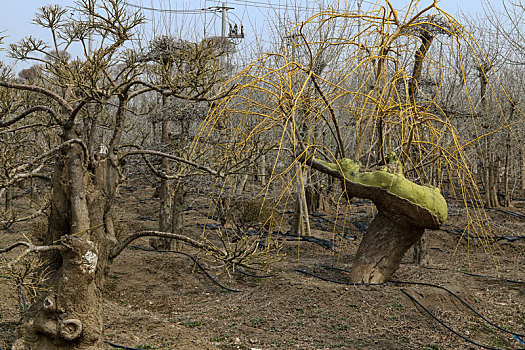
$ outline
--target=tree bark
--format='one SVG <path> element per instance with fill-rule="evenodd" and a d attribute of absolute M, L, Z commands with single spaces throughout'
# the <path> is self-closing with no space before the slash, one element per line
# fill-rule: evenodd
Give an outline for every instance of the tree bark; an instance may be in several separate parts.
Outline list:
<path fill-rule="evenodd" d="M 5 213 L 9 214 L 12 211 L 13 191 L 11 187 L 8 187 L 5 192 Z"/>
<path fill-rule="evenodd" d="M 119 178 L 118 163 L 115 154 L 95 160 L 89 170 L 85 167 L 84 160 L 85 155 L 77 144 L 73 144 L 62 153 L 55 166 L 52 187 L 52 199 L 48 230 L 44 243 L 48 245 L 60 243 L 64 249 L 46 255 L 48 278 L 42 287 L 45 292 L 41 293 L 23 316 L 19 331 L 19 337 L 13 346 L 13 350 L 94 350 L 102 348 L 103 334 L 103 303 L 102 292 L 109 263 L 110 250 L 116 241 L 112 221 L 111 208 Z M 70 139 L 71 133 L 66 130 L 65 135 Z"/>
<path fill-rule="evenodd" d="M 175 187 L 173 192 L 172 207 L 172 211 L 171 216 L 172 222 L 171 226 L 172 230 L 171 232 L 177 234 L 183 234 L 183 210 L 186 192 L 186 188 L 182 182 L 179 182 Z"/>
<path fill-rule="evenodd" d="M 512 205 L 511 198 L 511 194 L 509 186 L 509 182 L 511 162 L 511 151 L 510 136 L 510 132 L 507 137 L 506 152 L 505 158 L 504 177 L 504 206 L 507 207 L 511 207 Z"/>
<path fill-rule="evenodd" d="M 160 187 L 159 196 L 160 200 L 159 231 L 161 232 L 171 232 L 170 224 L 171 200 L 171 192 L 169 182 L 166 178 L 160 178 Z M 172 240 L 168 238 L 150 238 L 150 244 L 154 249 L 161 250 L 172 250 Z M 169 119 L 163 118 L 161 125 L 161 147 L 167 147 L 169 140 Z M 162 157 L 161 162 L 161 169 L 164 174 L 168 174 L 169 164 L 169 159 L 165 157 Z"/>
<path fill-rule="evenodd" d="M 236 185 L 234 193 L 239 196 L 243 194 L 248 178 L 248 174 L 245 174 L 241 175 L 237 175 L 239 180 L 236 184 Z"/>
<path fill-rule="evenodd" d="M 309 215 L 307 202 L 306 197 L 305 189 L 306 173 L 305 169 L 300 168 L 298 173 L 297 188 L 296 201 L 294 217 L 291 233 L 301 236 L 310 236 L 311 232 L 309 220 Z"/>
<path fill-rule="evenodd" d="M 382 283 L 388 280 L 397 269 L 404 255 L 409 248 L 420 239 L 424 232 L 424 227 L 415 226 L 413 222 L 403 215 L 396 214 L 384 209 L 378 208 L 379 211 L 365 233 L 354 261 L 350 276 L 350 281 L 354 283 Z"/>
<path fill-rule="evenodd" d="M 498 190 L 499 176 L 498 172 L 499 166 L 499 162 L 496 158 L 496 154 L 491 154 L 489 157 L 489 165 L 488 169 L 489 175 L 488 179 L 489 181 L 488 185 L 489 199 L 490 207 L 493 208 L 500 207 L 498 196 Z"/>
<path fill-rule="evenodd" d="M 521 191 L 525 191 L 525 147 L 522 147 L 521 150 Z"/>
<path fill-rule="evenodd" d="M 415 243 L 414 248 L 414 263 L 419 265 L 420 266 L 425 266 L 429 264 L 428 243 L 426 238 L 424 234 L 423 234 L 419 240 Z"/>

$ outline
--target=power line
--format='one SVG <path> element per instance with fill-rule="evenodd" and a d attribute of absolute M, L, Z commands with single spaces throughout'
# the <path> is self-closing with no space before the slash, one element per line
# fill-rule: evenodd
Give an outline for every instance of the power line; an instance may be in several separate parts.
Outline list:
<path fill-rule="evenodd" d="M 129 3 L 130 2 L 123 1 L 124 4 L 131 7 L 146 10 L 158 12 L 171 13 L 192 14 L 201 14 L 204 12 L 214 12 L 218 11 L 214 8 L 210 7 L 211 8 L 189 9 L 174 10 L 172 9 L 165 9 L 150 7 L 142 6 Z"/>
<path fill-rule="evenodd" d="M 273 9 L 282 9 L 291 10 L 295 9 L 312 10 L 317 10 L 317 8 L 313 6 L 311 7 L 296 5 L 297 4 L 289 5 L 283 5 L 279 3 L 278 4 L 267 1 L 267 2 L 251 0 L 230 0 L 229 2 L 235 3 L 237 5 L 242 5 L 254 7 Z M 361 2 L 371 5 L 376 5 L 377 3 L 371 1 L 361 0 Z M 214 0 L 218 2 L 220 0 Z"/>

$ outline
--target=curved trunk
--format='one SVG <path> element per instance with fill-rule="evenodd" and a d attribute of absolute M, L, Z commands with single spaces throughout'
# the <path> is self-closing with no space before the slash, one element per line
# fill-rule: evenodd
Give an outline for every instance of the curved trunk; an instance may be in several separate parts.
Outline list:
<path fill-rule="evenodd" d="M 409 248 L 420 239 L 424 232 L 424 227 L 415 226 L 413 222 L 405 216 L 393 213 L 387 210 L 383 210 L 379 209 L 379 211 L 365 233 L 357 252 L 353 265 L 350 278 L 352 283 L 382 283 L 388 280 L 397 269 L 404 255 Z"/>
<path fill-rule="evenodd" d="M 67 350 L 75 349 L 90 350 L 100 349 L 103 338 L 102 290 L 109 261 L 109 252 L 115 240 L 111 216 L 111 206 L 119 178 L 116 155 L 109 155 L 116 159 L 100 157 L 93 162 L 92 166 L 88 171 L 83 163 L 83 152 L 79 145 L 74 144 L 63 153 L 61 158 L 56 164 L 53 183 L 52 203 L 48 234 L 45 239 L 46 243 L 59 241 L 65 249 L 46 256 L 49 277 L 42 292 L 36 299 L 27 313 L 23 316 L 18 339 L 13 346 L 13 350 Z"/>

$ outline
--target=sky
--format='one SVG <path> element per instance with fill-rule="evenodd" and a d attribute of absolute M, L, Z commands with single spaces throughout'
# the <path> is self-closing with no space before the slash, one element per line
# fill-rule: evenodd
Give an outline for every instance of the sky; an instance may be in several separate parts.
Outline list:
<path fill-rule="evenodd" d="M 208 9 L 212 10 L 225 2 L 227 6 L 233 8 L 228 11 L 228 22 L 242 24 L 245 29 L 245 39 L 239 42 L 240 52 L 252 45 L 264 46 L 265 42 L 269 36 L 266 31 L 269 26 L 275 25 L 276 14 L 285 11 L 286 7 L 295 5 L 305 10 L 313 1 L 289 0 L 231 0 L 227 1 L 207 0 L 125 0 L 130 4 L 148 8 L 171 10 L 168 16 L 163 12 L 153 11 L 144 9 L 144 15 L 150 20 L 146 28 L 150 31 L 163 32 L 168 28 L 177 28 L 179 36 L 190 39 L 194 36 L 212 36 L 221 34 L 221 13 L 217 11 L 204 11 L 200 9 Z M 31 22 L 37 9 L 47 4 L 58 4 L 65 7 L 74 5 L 74 0 L 0 0 L 0 36 L 7 36 L 0 50 L 0 60 L 7 63 L 12 62 L 7 56 L 7 50 L 8 44 L 16 42 L 25 36 L 31 35 L 49 41 L 49 33 Z M 440 0 L 439 6 L 454 16 L 458 16 L 462 13 L 483 15 L 483 7 L 482 2 L 487 0 Z M 397 9 L 402 9 L 410 0 L 390 0 Z M 361 1 L 363 10 L 376 0 L 355 0 L 355 4 Z M 501 0 L 489 1 L 496 9 L 501 8 Z M 15 70 L 26 68 L 30 65 L 21 63 L 16 66 Z M 421 0 L 420 5 L 430 4 L 433 0 Z M 253 33 L 266 33 L 257 35 Z"/>

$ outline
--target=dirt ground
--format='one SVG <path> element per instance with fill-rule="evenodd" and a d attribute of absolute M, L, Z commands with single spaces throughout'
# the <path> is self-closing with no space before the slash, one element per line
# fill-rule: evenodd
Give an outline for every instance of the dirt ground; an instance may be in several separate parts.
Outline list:
<path fill-rule="evenodd" d="M 215 284 L 186 256 L 180 254 L 152 252 L 128 248 L 115 261 L 111 268 L 105 292 L 105 339 L 112 343 L 140 349 L 424 349 L 475 349 L 479 348 L 449 331 L 410 299 L 403 291 L 414 298 L 450 327 L 474 342 L 496 349 L 510 349 L 525 348 L 513 335 L 500 331 L 483 320 L 445 290 L 430 286 L 403 284 L 389 284 L 382 286 L 365 286 L 341 284 L 316 278 L 295 270 L 308 271 L 330 280 L 345 281 L 348 273 L 327 266 L 348 270 L 362 235 L 358 228 L 371 219 L 370 204 L 353 204 L 351 214 L 346 217 L 347 234 L 343 237 L 333 227 L 334 216 L 328 213 L 312 216 L 313 236 L 333 242 L 333 247 L 328 249 L 315 242 L 297 241 L 282 236 L 284 258 L 271 266 L 272 278 L 252 277 L 237 273 L 218 275 L 214 265 L 203 260 L 203 266 L 223 284 L 240 292 L 227 291 Z M 459 296 L 493 323 L 517 333 L 525 334 L 525 284 L 515 281 L 525 281 L 525 238 L 525 219 L 523 207 L 512 208 L 507 212 L 488 210 L 495 236 L 500 237 L 496 250 L 484 247 L 475 239 L 458 241 L 457 231 L 465 225 L 465 209 L 449 203 L 450 218 L 442 231 L 426 231 L 429 243 L 430 263 L 424 267 L 413 265 L 410 250 L 399 270 L 393 275 L 394 280 L 431 283 L 445 287 Z M 158 199 L 152 199 L 153 188 L 129 188 L 121 190 L 121 202 L 126 206 L 120 211 L 116 226 L 125 235 L 135 231 L 157 228 Z M 16 326 L 23 308 L 16 285 L 0 278 L 0 349 L 9 349 L 16 333 Z M 187 235 L 198 237 L 202 232 L 202 224 L 217 222 L 207 218 L 206 198 L 190 195 L 184 216 Z M 8 230 L 0 229 L 0 246 L 4 247 L 35 232 L 37 218 L 33 223 L 16 223 Z M 15 207 L 20 211 L 31 212 L 24 200 L 16 200 Z M 147 239 L 141 239 L 135 244 L 147 247 Z M 184 252 L 195 254 L 193 248 L 183 247 Z"/>

